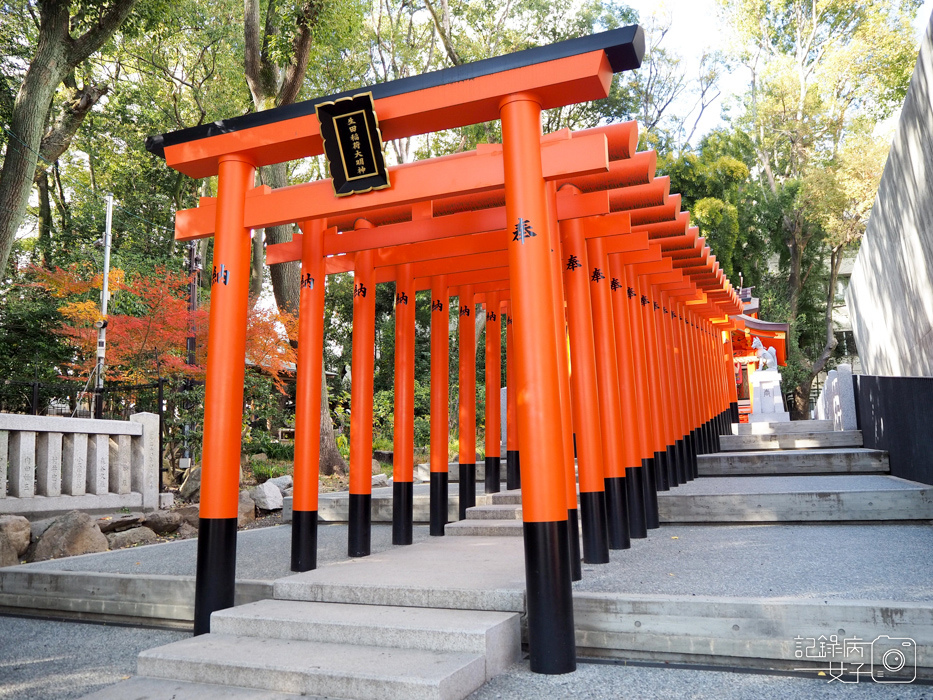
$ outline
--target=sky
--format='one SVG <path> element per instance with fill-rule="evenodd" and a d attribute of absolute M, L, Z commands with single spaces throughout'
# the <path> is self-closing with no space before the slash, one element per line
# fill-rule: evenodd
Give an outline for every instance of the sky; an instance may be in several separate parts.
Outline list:
<path fill-rule="evenodd" d="M 725 49 L 724 42 L 728 29 L 718 16 L 718 4 L 716 0 L 624 0 L 627 4 L 637 11 L 643 22 L 654 13 L 672 17 L 671 27 L 662 45 L 668 50 L 679 54 L 685 60 L 687 75 L 694 75 L 704 49 Z M 692 140 L 694 144 L 699 141 L 699 137 L 722 124 L 721 108 L 730 98 L 744 91 L 749 77 L 745 68 L 740 67 L 722 80 L 722 96 L 704 115 Z M 927 27 L 933 8 L 933 0 L 925 0 L 918 12 L 914 24 L 918 40 Z"/>

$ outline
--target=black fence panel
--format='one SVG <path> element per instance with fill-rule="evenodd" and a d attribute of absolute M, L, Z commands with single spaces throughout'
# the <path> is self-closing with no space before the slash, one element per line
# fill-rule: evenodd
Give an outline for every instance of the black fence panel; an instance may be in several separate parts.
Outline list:
<path fill-rule="evenodd" d="M 857 426 L 862 432 L 864 447 L 888 451 L 891 474 L 905 479 L 933 485 L 933 400 L 933 377 L 895 377 L 864 375 L 853 375 L 856 406 Z"/>

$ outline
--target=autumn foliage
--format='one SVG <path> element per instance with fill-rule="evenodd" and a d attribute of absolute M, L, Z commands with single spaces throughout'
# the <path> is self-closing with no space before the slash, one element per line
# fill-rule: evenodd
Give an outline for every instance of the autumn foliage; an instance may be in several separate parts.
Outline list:
<path fill-rule="evenodd" d="M 188 308 L 188 275 L 157 267 L 147 275 L 135 275 L 128 278 L 119 270 L 112 270 L 109 278 L 110 298 L 107 331 L 106 378 L 111 381 L 139 383 L 152 381 L 156 377 L 202 379 L 205 372 L 209 310 L 207 303 L 192 313 Z M 75 377 L 87 377 L 95 365 L 97 333 L 94 323 L 101 319 L 100 306 L 101 274 L 90 275 L 83 266 L 73 265 L 67 268 L 44 269 L 36 267 L 32 271 L 36 284 L 63 301 L 59 309 L 64 322 L 59 331 L 75 348 L 74 360 L 68 364 Z M 278 388 L 283 389 L 283 375 L 294 371 L 296 355 L 287 338 L 297 336 L 297 319 L 288 314 L 269 309 L 253 308 L 248 315 L 246 360 L 254 367 L 269 374 Z M 186 364 L 187 339 L 192 329 L 196 340 L 195 365 Z"/>

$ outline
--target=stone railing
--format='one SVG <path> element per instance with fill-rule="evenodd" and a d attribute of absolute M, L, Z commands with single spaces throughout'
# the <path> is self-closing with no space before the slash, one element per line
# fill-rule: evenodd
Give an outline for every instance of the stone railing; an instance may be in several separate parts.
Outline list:
<path fill-rule="evenodd" d="M 818 420 L 833 420 L 834 430 L 857 430 L 857 421 L 851 365 L 847 364 L 840 364 L 836 369 L 829 372 L 823 388 L 816 403 L 814 414 L 814 418 Z"/>
<path fill-rule="evenodd" d="M 72 510 L 111 511 L 126 507 L 136 510 L 153 510 L 159 508 L 159 416 L 150 412 L 132 415 L 129 421 L 95 420 L 0 413 L 0 514 L 12 514 L 44 516 Z"/>

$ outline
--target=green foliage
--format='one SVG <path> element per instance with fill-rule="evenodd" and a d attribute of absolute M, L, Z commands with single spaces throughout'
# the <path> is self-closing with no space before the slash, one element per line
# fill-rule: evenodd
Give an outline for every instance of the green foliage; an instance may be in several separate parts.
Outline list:
<path fill-rule="evenodd" d="M 273 462 L 251 462 L 250 467 L 256 482 L 260 484 L 265 482 L 271 479 L 291 473 L 289 469 L 286 465 L 276 464 Z"/>

